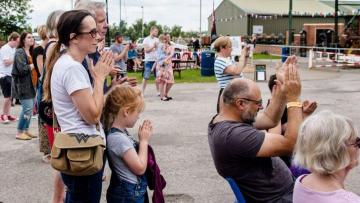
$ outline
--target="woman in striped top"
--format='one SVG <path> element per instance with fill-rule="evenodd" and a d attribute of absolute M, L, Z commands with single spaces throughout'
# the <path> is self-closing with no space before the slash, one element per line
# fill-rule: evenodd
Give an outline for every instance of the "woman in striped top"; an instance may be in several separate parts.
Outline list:
<path fill-rule="evenodd" d="M 241 56 L 238 64 L 231 60 L 232 45 L 231 41 L 229 37 L 219 37 L 214 43 L 214 48 L 217 53 L 217 56 L 214 65 L 214 69 L 216 78 L 220 87 L 219 96 L 218 94 L 217 112 L 219 112 L 220 100 L 221 95 L 223 90 L 230 81 L 235 78 L 243 77 L 242 72 L 245 67 L 247 62 L 248 52 L 249 51 L 248 47 L 244 47 L 244 48 L 241 52 Z"/>

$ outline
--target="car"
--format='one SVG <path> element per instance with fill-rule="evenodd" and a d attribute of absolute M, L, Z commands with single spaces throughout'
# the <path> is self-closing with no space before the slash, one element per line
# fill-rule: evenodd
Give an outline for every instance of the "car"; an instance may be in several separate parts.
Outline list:
<path fill-rule="evenodd" d="M 182 52 L 187 51 L 189 50 L 187 45 L 185 45 L 173 42 L 172 40 L 170 43 L 174 48 L 175 52 Z M 140 38 L 136 41 L 137 49 L 138 51 L 142 51 L 144 49 L 144 45 L 143 44 L 144 38 Z"/>
<path fill-rule="evenodd" d="M 32 33 L 33 39 L 34 37 L 35 43 L 36 45 L 40 45 L 42 41 L 38 34 L 39 33 Z"/>

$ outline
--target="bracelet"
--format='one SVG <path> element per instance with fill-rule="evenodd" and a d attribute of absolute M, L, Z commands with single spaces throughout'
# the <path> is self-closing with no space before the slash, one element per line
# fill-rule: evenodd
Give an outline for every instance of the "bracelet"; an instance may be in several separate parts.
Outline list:
<path fill-rule="evenodd" d="M 302 108 L 303 106 L 302 102 L 288 102 L 287 104 L 287 108 L 293 107 L 297 107 Z"/>

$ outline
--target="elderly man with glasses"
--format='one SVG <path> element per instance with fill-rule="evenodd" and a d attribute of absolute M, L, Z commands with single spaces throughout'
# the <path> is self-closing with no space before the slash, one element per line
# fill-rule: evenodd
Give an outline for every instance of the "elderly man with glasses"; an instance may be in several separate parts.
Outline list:
<path fill-rule="evenodd" d="M 294 179 L 289 169 L 279 157 L 279 156 L 292 153 L 296 142 L 298 129 L 303 119 L 302 114 L 302 104 L 300 100 L 301 88 L 301 84 L 297 64 L 296 57 L 289 57 L 283 66 L 284 70 L 283 74 L 285 78 L 283 82 L 277 81 L 273 91 L 272 99 L 269 105 L 263 112 L 258 114 L 259 110 L 263 109 L 260 89 L 255 82 L 247 79 L 234 79 L 225 88 L 222 94 L 220 112 L 212 120 L 209 125 L 208 132 L 208 136 L 211 152 L 217 171 L 222 177 L 234 179 L 244 196 L 247 202 L 292 202 L 292 198 L 294 183 Z M 262 131 L 273 127 L 277 125 L 286 106 L 288 109 L 288 125 L 284 136 L 279 134 L 273 134 Z"/>

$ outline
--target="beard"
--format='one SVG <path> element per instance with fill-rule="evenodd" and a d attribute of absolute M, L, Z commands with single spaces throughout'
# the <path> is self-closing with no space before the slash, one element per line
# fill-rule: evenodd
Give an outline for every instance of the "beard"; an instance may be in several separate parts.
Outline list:
<path fill-rule="evenodd" d="M 257 113 L 256 111 L 253 115 L 251 112 L 247 111 L 243 113 L 242 119 L 243 123 L 250 124 L 248 125 L 253 125 L 254 121 L 255 123 L 255 119 L 257 114 Z"/>

